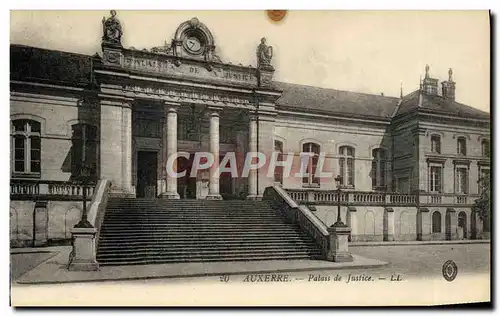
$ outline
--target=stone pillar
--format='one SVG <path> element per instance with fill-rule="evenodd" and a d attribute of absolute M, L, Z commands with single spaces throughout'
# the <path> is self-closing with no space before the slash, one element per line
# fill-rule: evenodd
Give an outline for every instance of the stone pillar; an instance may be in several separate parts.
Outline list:
<path fill-rule="evenodd" d="M 354 207 L 350 206 L 347 208 L 346 217 L 346 223 L 349 227 L 351 230 L 349 236 L 349 242 L 354 241 L 356 241 L 358 233 L 357 224 L 357 219 L 356 215 L 357 209 Z"/>
<path fill-rule="evenodd" d="M 249 142 L 248 151 L 253 153 L 257 152 L 257 117 L 251 114 L 249 124 L 249 133 L 248 138 Z M 248 192 L 247 199 L 257 199 L 257 170 L 249 170 L 248 181 Z"/>
<path fill-rule="evenodd" d="M 257 148 L 258 152 L 264 154 L 266 158 L 266 162 L 265 165 L 257 170 L 257 176 L 258 180 L 257 189 L 257 197 L 260 198 L 262 197 L 266 188 L 274 185 L 274 172 L 271 172 L 271 177 L 268 177 L 268 169 L 270 165 L 270 161 L 274 150 L 274 117 L 266 113 L 267 114 L 259 114 L 257 136 Z M 259 106 L 261 108 L 265 105 L 261 103 Z M 274 107 L 274 105 L 269 105 L 269 107 Z M 263 111 L 260 108 L 259 111 Z"/>
<path fill-rule="evenodd" d="M 210 147 L 210 151 L 214 158 L 214 162 L 210 169 L 209 188 L 209 192 L 206 199 L 213 200 L 218 200 L 222 199 L 222 198 L 219 192 L 220 185 L 219 184 L 219 144 L 219 130 L 220 128 L 219 123 L 220 119 L 219 114 L 220 109 L 216 108 L 209 108 L 209 115 L 210 125 L 209 129 L 210 141 L 209 140 Z"/>
<path fill-rule="evenodd" d="M 422 241 L 427 241 L 431 239 L 431 221 L 429 209 L 425 208 L 419 208 L 417 211 L 417 240 Z"/>
<path fill-rule="evenodd" d="M 96 260 L 96 247 L 95 242 L 96 228 L 73 228 L 71 231 L 74 242 L 74 256 L 70 260 L 69 264 L 68 269 L 72 271 L 94 271 L 100 269 Z"/>
<path fill-rule="evenodd" d="M 123 100 L 110 100 L 104 99 L 100 101 L 101 105 L 100 144 L 100 178 L 111 180 L 111 187 L 110 194 L 124 196 L 134 196 L 134 191 L 132 185 L 132 134 L 131 111 L 130 104 L 132 100 L 123 98 Z"/>
<path fill-rule="evenodd" d="M 132 185 L 132 111 L 130 107 L 123 107 L 122 110 L 122 148 L 123 152 L 122 161 L 122 187 L 128 192 L 135 193 L 135 186 Z"/>
<path fill-rule="evenodd" d="M 386 241 L 394 241 L 394 210 L 391 208 L 386 208 L 385 207 L 384 212 L 383 221 L 384 219 L 383 226 L 383 240 Z"/>
<path fill-rule="evenodd" d="M 448 208 L 446 212 L 445 219 L 445 225 L 446 239 L 449 240 L 454 240 L 458 239 L 457 229 L 458 225 L 458 216 L 456 211 L 452 208 Z"/>
<path fill-rule="evenodd" d="M 349 251 L 348 246 L 348 237 L 350 233 L 350 228 L 346 226 L 332 226 L 328 227 L 329 237 L 329 245 L 326 257 L 326 260 L 330 261 L 339 262 L 349 262 L 353 261 L 353 258 Z"/>
<path fill-rule="evenodd" d="M 163 164 L 164 174 L 166 178 L 166 190 L 160 194 L 161 197 L 167 199 L 179 199 L 180 197 L 177 191 L 177 178 L 169 175 L 166 169 L 167 161 L 168 157 L 177 152 L 177 111 L 179 104 L 175 103 L 165 102 L 166 120 L 166 125 L 164 129 L 164 133 L 163 137 L 166 138 L 166 143 L 164 148 L 164 155 Z M 172 162 L 172 167 L 175 172 L 177 165 L 177 159 Z"/>

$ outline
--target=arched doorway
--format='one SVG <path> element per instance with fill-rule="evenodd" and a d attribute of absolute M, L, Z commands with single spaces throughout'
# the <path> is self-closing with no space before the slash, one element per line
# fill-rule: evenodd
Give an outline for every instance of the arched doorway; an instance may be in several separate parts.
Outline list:
<path fill-rule="evenodd" d="M 458 215 L 458 229 L 459 239 L 468 239 L 467 227 L 467 216 L 465 212 L 463 211 L 461 211 Z"/>

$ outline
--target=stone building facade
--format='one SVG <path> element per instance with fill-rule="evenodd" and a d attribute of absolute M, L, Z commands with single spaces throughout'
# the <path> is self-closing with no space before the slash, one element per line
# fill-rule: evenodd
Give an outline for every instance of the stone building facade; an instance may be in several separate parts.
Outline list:
<path fill-rule="evenodd" d="M 85 188 L 75 182 L 82 164 L 86 163 L 95 179 L 111 179 L 113 195 L 143 198 L 220 199 L 259 199 L 268 186 L 282 185 L 296 201 L 310 206 L 318 217 L 330 226 L 334 221 L 338 199 L 352 231 L 351 240 L 394 240 L 477 238 L 482 231 L 482 223 L 471 211 L 471 206 L 479 194 L 478 180 L 490 171 L 490 115 L 455 101 L 455 85 L 451 69 L 440 90 L 438 79 L 432 78 L 428 66 L 421 85 L 413 92 L 398 98 L 292 84 L 273 80 L 272 49 L 263 38 L 257 49 L 257 68 L 222 62 L 215 52 L 216 43 L 208 27 L 195 18 L 180 24 L 170 44 L 143 50 L 123 47 L 121 43 L 122 29 L 114 11 L 112 16 L 103 21 L 102 53 L 90 56 L 11 44 L 11 239 L 13 245 L 40 244 L 68 240 L 70 229 L 80 218 L 82 189 L 92 195 L 92 186 Z M 169 177 L 164 167 L 170 154 L 179 151 L 191 153 L 210 152 L 219 162 L 227 153 L 234 152 L 240 166 L 247 152 L 260 152 L 269 158 L 274 152 L 294 154 L 292 170 L 299 169 L 301 152 L 312 152 L 314 157 L 325 155 L 323 169 L 342 176 L 340 196 L 334 178 L 300 177 L 283 177 L 279 170 L 270 176 L 265 170 L 251 170 L 248 177 L 232 178 L 227 172 L 218 176 L 211 170 L 198 172 L 194 178 L 186 177 L 178 179 Z M 177 163 L 179 170 L 191 171 L 192 159 L 178 158 Z M 311 168 L 318 168 L 316 159 L 312 158 Z"/>

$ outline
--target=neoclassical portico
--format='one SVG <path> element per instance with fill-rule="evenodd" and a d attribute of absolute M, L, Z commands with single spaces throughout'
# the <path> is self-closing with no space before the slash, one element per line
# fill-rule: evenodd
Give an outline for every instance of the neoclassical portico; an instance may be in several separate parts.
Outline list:
<path fill-rule="evenodd" d="M 112 180 L 112 192 L 121 195 L 133 196 L 143 194 L 157 196 L 168 199 L 178 199 L 185 196 L 186 185 L 192 192 L 196 180 L 196 198 L 222 199 L 220 188 L 237 185 L 245 188 L 247 198 L 259 198 L 266 187 L 273 183 L 263 171 L 251 170 L 247 179 L 221 179 L 218 170 L 221 154 L 229 151 L 260 152 L 268 156 L 273 150 L 273 125 L 275 113 L 275 102 L 282 93 L 271 86 L 274 69 L 271 65 L 272 50 L 263 39 L 257 49 L 258 67 L 235 65 L 222 63 L 216 54 L 213 36 L 204 24 L 194 18 L 180 25 L 170 46 L 155 47 L 150 50 L 127 49 L 122 46 L 121 33 L 105 32 L 102 45 L 103 57 L 96 61 L 95 74 L 100 87 L 102 132 L 101 139 L 101 175 Z M 193 154 L 198 151 L 209 151 L 214 156 L 214 163 L 210 170 L 179 188 L 179 180 L 165 171 L 167 160 L 179 151 L 186 151 Z M 186 138 L 182 133 L 189 123 L 189 132 L 196 130 L 199 136 Z M 157 129 L 158 133 L 140 134 L 143 128 Z M 221 132 L 235 135 L 233 140 L 221 139 Z M 174 167 L 186 164 L 178 159 L 172 159 Z M 150 184 L 140 184 L 141 177 Z M 109 34 L 118 36 L 110 39 Z M 226 130 L 231 125 L 234 130 Z M 154 164 L 158 170 L 151 169 Z M 114 23 L 119 23 L 115 17 Z"/>

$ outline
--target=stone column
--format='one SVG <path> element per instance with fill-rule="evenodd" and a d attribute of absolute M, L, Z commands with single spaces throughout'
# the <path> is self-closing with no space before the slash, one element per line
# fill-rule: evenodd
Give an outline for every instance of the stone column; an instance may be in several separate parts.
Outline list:
<path fill-rule="evenodd" d="M 131 180 L 132 170 L 132 151 L 131 140 L 132 134 L 131 111 L 130 104 L 132 99 L 102 99 L 100 102 L 101 107 L 100 142 L 100 178 L 110 180 L 112 185 L 109 194 L 123 196 L 134 196 Z"/>
<path fill-rule="evenodd" d="M 257 117 L 251 114 L 249 124 L 249 133 L 248 137 L 249 141 L 248 151 L 253 153 L 257 152 L 257 136 L 258 138 L 257 131 Z M 257 170 L 249 170 L 248 181 L 248 192 L 247 199 L 257 199 Z"/>
<path fill-rule="evenodd" d="M 386 207 L 384 210 L 384 214 L 383 219 L 384 220 L 383 225 L 383 240 L 386 241 L 394 241 L 394 210 L 391 208 Z"/>
<path fill-rule="evenodd" d="M 210 147 L 210 151 L 214 158 L 214 162 L 210 169 L 209 192 L 206 199 L 213 200 L 218 200 L 222 199 L 219 190 L 219 160 L 219 114 L 220 108 L 209 108 L 209 115 L 210 125 L 209 130 L 210 142 L 209 140 Z"/>
<path fill-rule="evenodd" d="M 166 145 L 164 149 L 165 152 L 163 162 L 164 173 L 166 178 L 166 190 L 160 194 L 161 197 L 167 199 L 179 199 L 180 197 L 177 191 L 177 178 L 169 175 L 166 168 L 167 164 L 167 159 L 173 154 L 177 152 L 177 111 L 179 104 L 175 103 L 165 102 L 166 118 L 166 136 L 164 133 L 163 137 L 166 137 Z M 174 170 L 176 170 L 177 164 L 177 159 L 171 163 Z"/>

